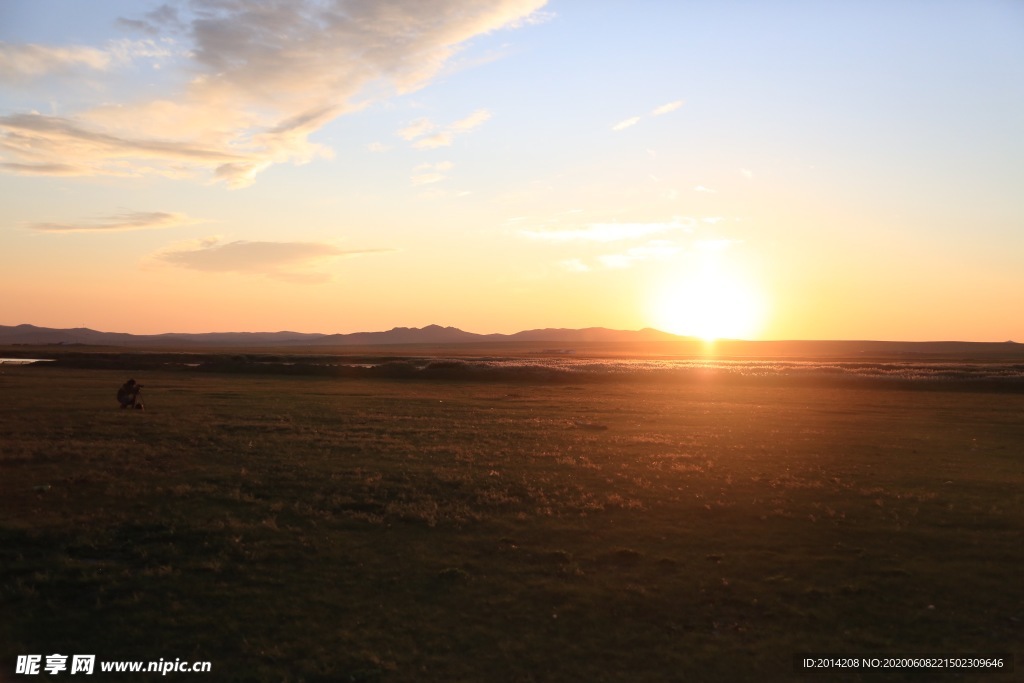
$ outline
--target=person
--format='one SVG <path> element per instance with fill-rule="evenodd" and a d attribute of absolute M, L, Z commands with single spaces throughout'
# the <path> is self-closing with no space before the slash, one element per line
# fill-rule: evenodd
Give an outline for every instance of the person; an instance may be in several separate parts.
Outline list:
<path fill-rule="evenodd" d="M 142 409 L 143 405 L 139 396 L 142 386 L 133 379 L 129 379 L 125 384 L 120 387 L 117 393 L 117 399 L 122 409 L 130 407 Z"/>

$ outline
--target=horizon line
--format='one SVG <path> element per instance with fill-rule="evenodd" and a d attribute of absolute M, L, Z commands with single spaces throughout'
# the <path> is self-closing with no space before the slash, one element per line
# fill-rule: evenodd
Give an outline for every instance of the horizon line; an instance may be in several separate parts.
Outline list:
<path fill-rule="evenodd" d="M 1022 344 L 1012 339 L 1003 340 L 941 339 L 891 339 L 866 337 L 852 338 L 789 338 L 753 339 L 724 337 L 712 339 L 706 339 L 696 335 L 677 334 L 649 326 L 637 329 L 626 329 L 601 326 L 590 326 L 577 328 L 565 327 L 540 327 L 524 329 L 509 333 L 496 332 L 480 333 L 449 325 L 429 324 L 422 327 L 396 326 L 386 330 L 361 330 L 354 332 L 304 332 L 286 329 L 273 331 L 230 330 L 225 331 L 139 333 L 101 330 L 89 327 L 48 327 L 26 322 L 12 325 L 0 324 L 0 327 L 13 328 L 26 327 L 57 332 L 83 331 L 104 334 L 138 337 L 162 337 L 216 335 L 273 335 L 290 334 L 315 337 L 349 336 L 363 334 L 383 334 L 400 330 L 421 331 L 434 328 L 454 331 L 481 337 L 509 337 L 529 332 L 554 331 L 577 332 L 600 330 L 616 333 L 635 334 L 649 332 L 676 338 L 660 342 L 650 341 L 645 343 L 672 343 L 679 342 L 713 344 L 727 342 L 758 343 L 827 342 L 892 343 L 949 344 L 955 343 L 968 344 Z M 471 340 L 464 342 L 435 342 L 437 343 L 475 343 Z M 480 339 L 477 343 L 487 343 L 488 340 Z"/>

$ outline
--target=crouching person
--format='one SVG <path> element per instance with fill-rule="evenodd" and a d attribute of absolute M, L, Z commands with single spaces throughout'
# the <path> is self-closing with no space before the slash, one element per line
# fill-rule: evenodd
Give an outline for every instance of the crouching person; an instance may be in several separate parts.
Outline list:
<path fill-rule="evenodd" d="M 136 383 L 134 379 L 129 379 L 125 384 L 120 387 L 117 393 L 117 399 L 122 409 L 129 408 L 144 409 L 144 406 L 139 395 L 143 386 Z"/>

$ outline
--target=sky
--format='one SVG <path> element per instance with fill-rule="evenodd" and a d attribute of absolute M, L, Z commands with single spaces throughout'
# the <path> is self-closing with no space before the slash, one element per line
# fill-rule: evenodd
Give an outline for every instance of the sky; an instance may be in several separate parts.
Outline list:
<path fill-rule="evenodd" d="M 801 1 L 669 0 L 189 0 L 171 1 L 0 0 L 0 323 L 139 333 L 285 330 L 340 333 L 440 324 L 486 334 L 550 327 L 647 328 L 710 338 L 1024 341 L 1024 4 L 1016 0 Z"/>

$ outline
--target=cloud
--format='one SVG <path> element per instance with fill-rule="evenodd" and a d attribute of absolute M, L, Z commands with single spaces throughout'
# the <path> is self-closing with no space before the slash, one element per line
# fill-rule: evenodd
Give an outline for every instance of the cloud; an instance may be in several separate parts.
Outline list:
<path fill-rule="evenodd" d="M 218 238 L 210 238 L 196 242 L 192 242 L 168 248 L 154 256 L 157 261 L 184 268 L 212 273 L 230 273 L 259 275 L 301 282 L 321 282 L 329 279 L 329 274 L 316 269 L 333 259 L 393 251 L 388 249 L 344 250 L 331 244 L 307 242 L 285 242 L 239 241 L 223 243 Z"/>
<path fill-rule="evenodd" d="M 600 263 L 607 268 L 618 269 L 628 268 L 632 263 L 628 256 L 621 254 L 610 254 L 608 255 L 602 255 L 598 257 Z"/>
<path fill-rule="evenodd" d="M 130 30 L 138 31 L 157 36 L 162 30 L 175 29 L 183 30 L 184 26 L 180 19 L 178 9 L 170 5 L 165 4 L 145 14 L 143 19 L 120 18 L 115 22 L 118 26 Z"/>
<path fill-rule="evenodd" d="M 28 228 L 40 232 L 59 233 L 98 232 L 118 232 L 161 229 L 171 228 L 198 222 L 184 214 L 161 212 L 127 212 L 74 223 L 62 223 L 42 222 L 30 224 Z"/>
<path fill-rule="evenodd" d="M 481 125 L 493 116 L 488 109 L 478 109 L 467 117 L 443 127 L 443 129 L 431 135 L 426 135 L 438 129 L 438 125 L 426 118 L 422 118 L 397 131 L 397 135 L 410 142 L 414 140 L 413 147 L 419 149 L 432 149 L 450 146 L 454 141 L 456 135 L 467 132 Z"/>
<path fill-rule="evenodd" d="M 705 193 L 715 193 L 715 190 L 706 187 L 702 185 L 698 185 L 692 188 L 695 192 Z"/>
<path fill-rule="evenodd" d="M 660 116 L 669 113 L 678 109 L 683 105 L 683 101 L 680 100 L 672 102 L 660 106 L 651 111 L 652 116 Z"/>
<path fill-rule="evenodd" d="M 450 131 L 464 132 L 477 127 L 491 118 L 493 113 L 486 109 L 478 109 L 465 118 L 455 122 L 448 127 Z"/>
<path fill-rule="evenodd" d="M 660 116 L 674 111 L 683 105 L 683 100 L 678 100 L 657 107 L 651 111 L 651 116 Z M 641 121 L 642 116 L 636 116 L 623 120 L 611 127 L 611 131 L 620 131 L 632 127 Z M 656 154 L 650 150 L 647 151 L 653 156 Z"/>
<path fill-rule="evenodd" d="M 83 175 L 128 175 L 157 174 L 172 177 L 204 175 L 235 188 L 251 184 L 259 172 L 277 163 L 303 164 L 331 152 L 308 138 L 332 119 L 366 105 L 371 91 L 377 99 L 422 88 L 438 75 L 459 47 L 476 36 L 526 23 L 546 0 L 496 0 L 490 3 L 455 0 L 326 3 L 319 0 L 284 2 L 242 2 L 235 0 L 193 0 L 186 5 L 164 5 L 138 18 L 122 18 L 119 25 L 160 37 L 111 45 L 109 50 L 71 46 L 2 45 L 0 60 L 5 77 L 13 80 L 84 66 L 115 80 L 94 91 L 106 98 L 116 90 L 118 70 L 108 68 L 118 60 L 159 59 L 169 47 L 166 38 L 173 33 L 176 59 L 161 69 L 174 89 L 159 100 L 142 98 L 84 108 L 60 118 L 20 112 L 0 118 L 0 169 L 12 173 L 78 170 Z M 454 135 L 477 126 L 487 118 L 476 111 L 444 132 Z M 443 146 L 451 141 L 444 137 L 423 138 L 421 148 Z"/>
<path fill-rule="evenodd" d="M 752 179 L 754 175 L 752 171 L 748 169 L 744 168 L 740 168 L 740 172 L 744 177 L 748 179 Z"/>
<path fill-rule="evenodd" d="M 96 72 L 111 72 L 115 67 L 130 65 L 142 59 L 154 60 L 154 65 L 159 66 L 162 60 L 175 56 L 174 41 L 168 37 L 158 41 L 147 39 L 136 40 L 122 39 L 108 41 L 102 48 L 78 45 L 64 46 L 54 46 L 35 44 L 16 44 L 0 41 L 0 83 L 17 85 L 55 75 L 68 76 L 75 75 L 84 70 Z"/>
<path fill-rule="evenodd" d="M 449 146 L 454 142 L 454 137 L 452 133 L 448 131 L 444 131 L 416 141 L 413 146 L 418 149 L 432 149 Z"/>
<path fill-rule="evenodd" d="M 399 130 L 396 134 L 409 142 L 435 129 L 437 125 L 426 118 L 422 118 L 415 121 L 408 126 Z"/>
<path fill-rule="evenodd" d="M 432 164 L 428 163 L 417 166 L 411 179 L 413 185 L 419 185 L 430 184 L 442 181 L 447 177 L 444 172 L 451 170 L 454 165 L 449 161 Z"/>
<path fill-rule="evenodd" d="M 45 175 L 51 168 L 56 175 L 136 175 L 164 168 L 169 164 L 202 164 L 218 167 L 226 164 L 239 163 L 246 158 L 225 148 L 209 147 L 187 142 L 116 135 L 66 118 L 33 113 L 0 116 L 0 156 L 17 160 L 0 162 L 5 171 Z"/>
<path fill-rule="evenodd" d="M 557 243 L 579 241 L 604 243 L 638 239 L 652 235 L 681 230 L 692 230 L 693 219 L 678 217 L 669 222 L 641 223 L 593 223 L 587 225 L 553 229 L 527 230 L 520 231 L 521 235 L 533 239 Z"/>
<path fill-rule="evenodd" d="M 724 248 L 733 242 L 726 240 L 720 245 L 721 238 L 704 239 L 701 235 L 708 227 L 694 217 L 675 216 L 665 221 L 639 222 L 580 222 L 579 211 L 554 215 L 543 225 L 532 227 L 523 227 L 534 220 L 522 216 L 506 220 L 505 225 L 522 237 L 548 245 L 552 248 L 571 252 L 562 254 L 561 259 L 555 262 L 560 269 L 572 273 L 582 273 L 604 268 L 611 269 L 626 269 L 641 263 L 655 261 L 672 261 L 688 251 Z"/>
<path fill-rule="evenodd" d="M 67 164 L 55 163 L 0 163 L 0 169 L 13 173 L 27 175 L 77 176 L 87 174 L 87 170 L 81 167 Z"/>
<path fill-rule="evenodd" d="M 667 240 L 652 240 L 647 243 L 630 248 L 621 253 L 609 254 L 603 254 L 597 257 L 600 264 L 608 268 L 619 269 L 628 268 L 639 262 L 654 260 L 666 260 L 682 251 L 682 247 Z"/>
<path fill-rule="evenodd" d="M 641 117 L 634 117 L 621 121 L 610 128 L 614 131 L 620 131 L 635 125 L 640 121 Z"/>
<path fill-rule="evenodd" d="M 85 46 L 49 46 L 34 44 L 12 44 L 0 40 L 0 82 L 14 83 L 39 78 L 52 73 L 66 73 L 82 67 L 94 70 L 105 70 L 112 62 L 112 55 L 102 50 Z"/>
<path fill-rule="evenodd" d="M 174 41 L 168 38 L 164 38 L 158 42 L 151 39 L 132 40 L 124 39 L 107 42 L 106 50 L 116 63 L 124 65 L 132 64 L 142 59 L 157 60 L 164 60 L 175 56 Z"/>
<path fill-rule="evenodd" d="M 570 272 L 575 273 L 589 272 L 592 268 L 578 258 L 575 258 L 562 261 L 559 264 L 562 268 Z"/>

